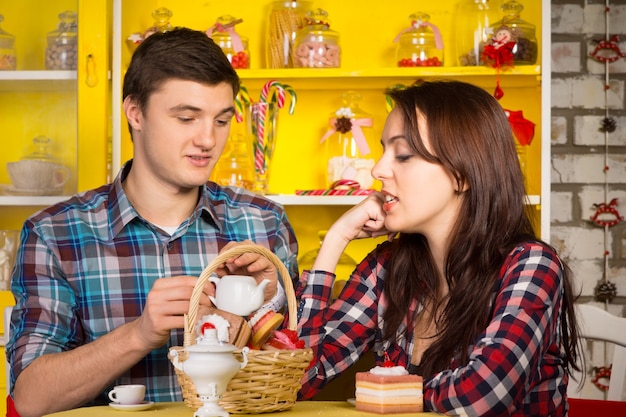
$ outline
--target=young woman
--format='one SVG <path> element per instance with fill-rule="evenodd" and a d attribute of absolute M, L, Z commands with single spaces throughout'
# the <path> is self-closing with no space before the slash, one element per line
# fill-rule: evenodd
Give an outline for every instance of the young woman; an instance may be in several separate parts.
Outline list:
<path fill-rule="evenodd" d="M 424 409 L 455 415 L 485 416 L 489 415 L 562 416 L 567 414 L 566 390 L 569 369 L 577 365 L 577 340 L 572 285 L 567 268 L 550 246 L 537 238 L 526 207 L 524 180 L 515 152 L 514 139 L 504 111 L 496 100 L 483 89 L 460 81 L 423 82 L 402 90 L 387 92 L 396 104 L 389 115 L 382 136 L 383 155 L 371 172 L 382 184 L 382 189 L 348 211 L 330 228 L 311 271 L 304 271 L 299 288 L 301 337 L 313 348 L 317 359 L 304 377 L 301 398 L 310 398 L 328 382 L 358 360 L 366 351 L 373 349 L 380 365 L 385 352 L 394 363 L 424 377 Z M 390 236 L 359 264 L 337 301 L 329 303 L 337 260 L 350 240 L 385 235 Z"/>

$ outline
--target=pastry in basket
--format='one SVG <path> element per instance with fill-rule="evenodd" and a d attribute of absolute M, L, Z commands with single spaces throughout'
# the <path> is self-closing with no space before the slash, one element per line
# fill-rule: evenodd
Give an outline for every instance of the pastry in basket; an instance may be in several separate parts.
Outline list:
<path fill-rule="evenodd" d="M 289 329 L 283 329 L 281 330 L 274 330 L 268 340 L 263 344 L 262 349 L 265 350 L 294 350 L 301 349 L 305 348 L 305 342 L 299 339 L 296 331 Z"/>
<path fill-rule="evenodd" d="M 249 324 L 252 329 L 252 335 L 249 342 L 251 347 L 258 350 L 268 339 L 273 331 L 281 326 L 284 320 L 284 316 L 270 309 L 262 308 L 253 314 L 249 320 Z"/>
<path fill-rule="evenodd" d="M 244 318 L 235 314 L 223 311 L 216 308 L 210 308 L 210 314 L 204 316 L 200 319 L 199 324 L 207 321 L 214 324 L 218 331 L 218 338 L 220 341 L 227 342 L 241 349 L 248 344 L 252 331 L 250 326 Z"/>
<path fill-rule="evenodd" d="M 423 377 L 416 375 L 410 375 L 405 368 L 386 361 L 384 365 L 375 367 L 368 372 L 356 372 L 356 410 L 381 414 L 423 412 Z"/>

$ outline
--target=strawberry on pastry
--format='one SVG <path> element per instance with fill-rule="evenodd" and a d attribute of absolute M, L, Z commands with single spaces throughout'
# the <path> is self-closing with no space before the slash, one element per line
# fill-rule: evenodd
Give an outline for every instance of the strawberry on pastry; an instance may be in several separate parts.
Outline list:
<path fill-rule="evenodd" d="M 299 339 L 296 331 L 289 329 L 284 329 L 282 330 L 277 330 L 273 331 L 271 337 L 267 341 L 262 347 L 262 349 L 267 350 L 293 350 L 302 349 L 306 347 L 304 341 Z"/>
<path fill-rule="evenodd" d="M 262 309 L 258 311 L 250 318 L 249 323 L 252 328 L 252 334 L 249 343 L 252 348 L 259 349 L 267 340 L 270 336 L 273 330 L 277 329 L 283 323 L 284 319 L 283 315 L 272 310 Z"/>

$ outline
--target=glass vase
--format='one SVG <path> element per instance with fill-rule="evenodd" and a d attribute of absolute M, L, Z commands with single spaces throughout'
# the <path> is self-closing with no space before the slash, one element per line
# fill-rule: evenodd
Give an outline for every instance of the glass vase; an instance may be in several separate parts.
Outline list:
<path fill-rule="evenodd" d="M 261 102 L 246 104 L 246 119 L 247 129 L 252 145 L 251 145 L 254 170 L 254 178 L 253 191 L 263 195 L 269 193 L 270 168 L 275 149 L 277 138 L 278 115 L 279 111 L 277 103 L 271 102 L 269 103 Z"/>

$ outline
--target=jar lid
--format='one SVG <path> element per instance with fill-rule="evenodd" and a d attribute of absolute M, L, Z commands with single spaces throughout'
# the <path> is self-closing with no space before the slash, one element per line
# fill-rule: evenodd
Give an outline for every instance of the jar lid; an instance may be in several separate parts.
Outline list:
<path fill-rule="evenodd" d="M 321 28 L 328 29 L 331 23 L 328 17 L 328 12 L 320 8 L 308 11 L 305 16 L 305 24 L 308 26 L 317 26 Z"/>
<path fill-rule="evenodd" d="M 172 25 L 170 24 L 170 20 L 173 15 L 172 11 L 164 7 L 161 7 L 154 10 L 151 16 L 154 20 L 154 24 L 153 28 L 154 28 L 156 32 L 164 32 L 168 31 L 172 29 Z"/>
<path fill-rule="evenodd" d="M 56 159 L 52 153 L 52 140 L 48 137 L 42 135 L 34 138 L 30 147 L 30 152 L 20 159 L 27 160 L 32 160 L 53 161 Z"/>
<path fill-rule="evenodd" d="M 77 13 L 72 11 L 64 11 L 58 15 L 60 20 L 58 24 L 56 29 L 48 33 L 48 36 L 53 37 L 77 37 Z"/>
<path fill-rule="evenodd" d="M 9 39 L 14 40 L 14 36 L 10 34 L 5 31 L 0 27 L 0 38 Z M 4 21 L 4 17 L 1 13 L 0 15 L 0 23 L 2 23 Z"/>

